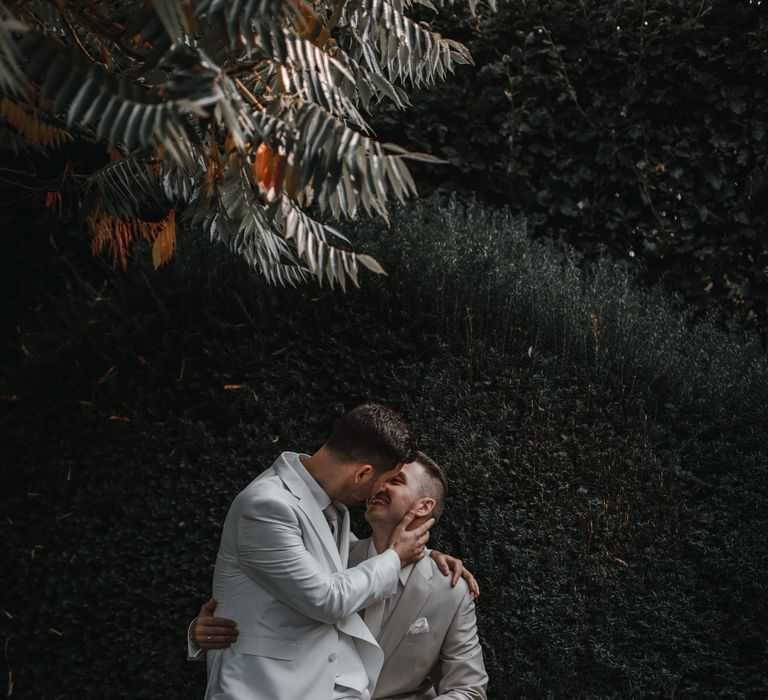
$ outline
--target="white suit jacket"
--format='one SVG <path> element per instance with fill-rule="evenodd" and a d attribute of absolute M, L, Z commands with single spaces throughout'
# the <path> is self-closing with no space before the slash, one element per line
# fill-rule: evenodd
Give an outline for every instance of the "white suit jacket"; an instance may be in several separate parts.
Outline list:
<path fill-rule="evenodd" d="M 206 700 L 331 700 L 337 671 L 339 630 L 352 637 L 365 666 L 371 695 L 385 657 L 357 611 L 395 592 L 400 568 L 399 556 L 392 550 L 345 571 L 349 539 L 349 513 L 344 509 L 339 552 L 327 522 L 311 492 L 289 463 L 298 456 L 293 453 L 283 453 L 274 464 L 237 495 L 230 508 L 224 525 L 214 573 L 213 596 L 218 600 L 216 615 L 238 621 L 239 639 L 228 649 L 209 651 Z"/>
<path fill-rule="evenodd" d="M 394 609 L 383 625 L 377 639 L 386 657 L 373 696 L 374 700 L 486 700 L 487 675 L 477 631 L 474 599 L 463 578 L 454 588 L 450 586 L 451 577 L 442 575 L 432 558 L 426 557 L 416 563 Z M 348 560 L 351 566 L 364 560 L 368 553 L 369 538 L 352 544 Z"/>

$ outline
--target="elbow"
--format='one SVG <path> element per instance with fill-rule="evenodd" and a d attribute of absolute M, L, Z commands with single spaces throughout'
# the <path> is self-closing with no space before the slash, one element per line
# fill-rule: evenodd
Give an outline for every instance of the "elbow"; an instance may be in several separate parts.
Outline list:
<path fill-rule="evenodd" d="M 298 610 L 308 617 L 324 624 L 334 625 L 343 619 L 350 613 L 345 608 L 341 594 L 334 586 L 330 585 L 317 588 L 304 598 L 301 605 L 295 606 Z"/>
<path fill-rule="evenodd" d="M 349 613 L 343 607 L 338 597 L 332 595 L 316 608 L 314 617 L 319 621 L 331 625 L 336 624 L 346 617 Z"/>
<path fill-rule="evenodd" d="M 316 611 L 316 614 L 312 615 L 316 620 L 324 624 L 333 625 L 339 622 L 342 618 L 331 611 L 323 609 Z"/>

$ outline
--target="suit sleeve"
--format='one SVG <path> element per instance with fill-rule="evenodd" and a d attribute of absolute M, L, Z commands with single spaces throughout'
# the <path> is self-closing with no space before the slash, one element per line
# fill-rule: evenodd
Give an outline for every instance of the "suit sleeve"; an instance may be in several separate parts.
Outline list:
<path fill-rule="evenodd" d="M 398 554 L 391 550 L 370 559 L 353 568 L 330 574 L 305 547 L 297 515 L 290 505 L 276 499 L 255 499 L 244 504 L 238 521 L 237 548 L 240 569 L 282 602 L 309 617 L 327 624 L 334 624 L 381 598 L 389 596 L 396 591 L 400 565 Z"/>
<path fill-rule="evenodd" d="M 437 666 L 432 675 L 439 694 L 434 700 L 487 700 L 486 690 L 488 681 L 477 631 L 475 605 L 472 594 L 467 590 L 452 621 L 442 646 Z"/>
<path fill-rule="evenodd" d="M 206 661 L 206 655 L 203 649 L 198 647 L 192 640 L 190 636 L 193 626 L 198 618 L 194 618 L 188 627 L 187 634 L 187 659 L 195 661 Z"/>

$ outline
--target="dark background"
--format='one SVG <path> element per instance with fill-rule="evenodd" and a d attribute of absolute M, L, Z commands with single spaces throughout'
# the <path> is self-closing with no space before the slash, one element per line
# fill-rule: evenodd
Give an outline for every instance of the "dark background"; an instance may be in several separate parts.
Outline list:
<path fill-rule="evenodd" d="M 185 628 L 207 596 L 221 525 L 232 497 L 284 449 L 313 450 L 340 414 L 363 400 L 385 401 L 413 421 L 426 450 L 446 466 L 451 484 L 448 512 L 432 543 L 464 559 L 484 589 L 477 609 L 493 698 L 767 697 L 768 622 L 765 571 L 768 363 L 765 356 L 766 18 L 763 6 L 747 2 L 506 2 L 496 14 L 447 13 L 432 25 L 470 45 L 476 62 L 444 85 L 412 96 L 413 108 L 402 114 L 381 107 L 372 118 L 380 137 L 447 158 L 450 166 L 413 166 L 425 200 L 394 211 L 391 225 L 358 221 L 346 230 L 358 249 L 376 255 L 389 274 L 345 295 L 316 287 L 283 290 L 267 287 L 241 260 L 185 231 L 170 265 L 153 272 L 145 249 L 137 247 L 125 274 L 90 256 L 87 236 L 72 218 L 53 216 L 33 183 L 3 190 L 0 212 L 3 318 L 0 423 L 4 459 L 0 478 L 1 638 L 11 698 L 201 697 L 204 669 L 184 659 Z M 80 150 L 84 164 L 103 156 Z M 40 162 L 55 171 L 56 156 Z"/>

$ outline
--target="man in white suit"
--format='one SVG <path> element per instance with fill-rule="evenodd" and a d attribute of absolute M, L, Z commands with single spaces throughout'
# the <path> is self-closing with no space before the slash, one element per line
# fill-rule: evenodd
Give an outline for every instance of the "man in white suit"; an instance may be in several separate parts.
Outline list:
<path fill-rule="evenodd" d="M 422 559 L 432 520 L 407 530 L 415 514 L 407 514 L 392 533 L 381 553 L 348 570 L 349 516 L 346 506 L 376 494 L 414 456 L 411 430 L 399 415 L 382 406 L 366 403 L 341 417 L 325 444 L 311 456 L 285 452 L 237 496 L 231 505 L 224 525 L 214 573 L 213 592 L 223 616 L 237 620 L 239 632 L 232 647 L 213 649 L 208 655 L 207 700 L 369 700 L 384 660 L 382 651 L 357 611 L 396 592 L 401 567 Z"/>
<path fill-rule="evenodd" d="M 361 614 L 386 655 L 373 695 L 374 700 L 486 700 L 487 676 L 477 632 L 473 593 L 465 582 L 454 588 L 432 559 L 424 558 L 401 569 L 397 591 L 389 598 L 371 605 Z M 403 514 L 413 511 L 416 515 L 415 525 L 423 524 L 431 518 L 439 519 L 444 509 L 447 485 L 443 470 L 424 453 L 417 452 L 415 460 L 407 465 L 367 502 L 366 519 L 372 526 L 373 537 L 352 543 L 349 558 L 350 567 L 373 560 L 385 549 Z M 222 631 L 222 644 L 235 628 L 232 621 L 212 617 L 215 604 L 210 601 L 201 610 L 201 615 L 191 629 L 193 640 L 202 648 L 211 648 L 206 634 L 212 630 Z"/>

